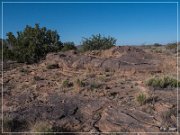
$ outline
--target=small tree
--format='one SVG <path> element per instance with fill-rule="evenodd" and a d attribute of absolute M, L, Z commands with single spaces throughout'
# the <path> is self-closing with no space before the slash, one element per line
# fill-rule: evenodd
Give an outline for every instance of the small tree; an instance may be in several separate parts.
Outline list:
<path fill-rule="evenodd" d="M 13 60 L 14 58 L 14 54 L 10 48 L 9 47 L 6 40 L 2 39 L 0 39 L 0 59 L 2 59 L 2 51 L 3 53 L 3 60 L 8 60 L 9 59 Z"/>
<path fill-rule="evenodd" d="M 62 51 L 74 50 L 78 50 L 77 49 L 75 45 L 74 42 L 66 42 L 62 44 L 64 45 L 63 46 Z"/>
<path fill-rule="evenodd" d="M 58 31 L 55 31 L 49 30 L 45 27 L 40 28 L 38 24 L 34 24 L 36 25 L 33 27 L 27 25 L 23 31 L 17 32 L 17 36 L 15 37 L 12 32 L 7 33 L 7 42 L 9 46 L 11 46 L 12 49 L 11 50 L 13 54 L 15 59 L 19 62 L 23 62 L 30 63 L 38 62 L 41 58 L 45 57 L 48 52 L 51 52 L 60 50 L 62 48 L 62 44 L 59 40 L 59 36 L 57 32 Z"/>
<path fill-rule="evenodd" d="M 116 42 L 116 39 L 112 37 L 108 36 L 109 37 L 103 37 L 99 34 L 97 35 L 92 35 L 92 37 L 88 38 L 84 38 L 82 42 L 82 49 L 83 51 L 94 50 L 101 50 L 108 49 L 114 46 L 115 46 Z"/>

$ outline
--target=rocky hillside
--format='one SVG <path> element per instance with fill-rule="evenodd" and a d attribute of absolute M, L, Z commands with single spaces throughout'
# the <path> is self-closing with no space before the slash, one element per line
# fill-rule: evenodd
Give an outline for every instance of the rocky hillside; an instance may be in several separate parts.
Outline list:
<path fill-rule="evenodd" d="M 3 93 L 4 131 L 11 132 L 13 131 L 18 132 L 78 132 L 163 132 L 177 132 L 177 92 L 175 86 L 165 82 L 154 85 L 148 85 L 148 81 L 152 78 L 168 76 L 172 78 L 176 78 L 176 55 L 172 54 L 167 55 L 165 52 L 156 53 L 147 48 L 122 46 L 102 51 L 94 51 L 83 53 L 72 51 L 56 53 L 49 53 L 44 60 L 37 64 L 28 65 L 24 64 L 12 63 L 5 66 L 3 79 L 4 85 Z"/>

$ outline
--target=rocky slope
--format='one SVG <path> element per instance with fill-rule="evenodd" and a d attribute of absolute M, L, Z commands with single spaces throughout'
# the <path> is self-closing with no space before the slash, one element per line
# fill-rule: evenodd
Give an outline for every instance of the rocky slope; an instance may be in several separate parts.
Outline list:
<path fill-rule="evenodd" d="M 153 76 L 159 76 L 168 75 L 176 77 L 176 68 L 177 64 L 175 55 L 168 55 L 164 53 L 156 53 L 152 52 L 148 49 L 143 49 L 136 47 L 126 47 L 114 47 L 108 50 L 102 51 L 95 51 L 83 53 L 79 53 L 75 51 L 71 51 L 63 53 L 52 53 L 47 55 L 46 59 L 37 64 L 30 65 L 22 64 L 14 66 L 4 69 L 4 75 L 3 80 L 4 84 L 3 93 L 3 101 L 4 131 L 26 132 L 35 131 L 44 125 L 38 123 L 47 123 L 45 127 L 43 127 L 44 131 L 63 132 L 150 132 L 177 132 L 177 93 L 176 88 L 156 89 L 146 86 L 146 81 Z M 145 94 L 147 99 L 145 104 L 140 104 L 137 101 L 137 96 L 142 93 Z"/>

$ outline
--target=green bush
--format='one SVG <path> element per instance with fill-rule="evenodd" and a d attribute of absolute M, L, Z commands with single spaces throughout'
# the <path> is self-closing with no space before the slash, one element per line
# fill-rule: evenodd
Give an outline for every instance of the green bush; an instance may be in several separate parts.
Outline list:
<path fill-rule="evenodd" d="M 136 98 L 137 102 L 141 105 L 145 104 L 147 99 L 145 94 L 144 93 L 140 93 Z"/>
<path fill-rule="evenodd" d="M 10 48 L 9 47 L 7 41 L 3 39 L 4 40 L 0 39 L 0 47 L 1 45 L 0 50 L 0 57 L 2 60 L 2 48 L 3 50 L 3 59 L 6 60 L 10 60 L 8 59 L 14 60 L 14 54 Z"/>
<path fill-rule="evenodd" d="M 78 50 L 77 49 L 75 45 L 74 42 L 66 42 L 62 44 L 64 45 L 63 46 L 62 51 L 74 50 Z"/>
<path fill-rule="evenodd" d="M 84 38 L 84 40 L 82 42 L 82 51 L 86 51 L 91 50 L 89 51 L 94 50 L 101 50 L 108 49 L 114 46 L 115 46 L 116 42 L 116 39 L 112 37 L 108 36 L 110 37 L 103 37 L 99 34 L 97 35 L 92 35 L 92 37 L 88 38 Z"/>
<path fill-rule="evenodd" d="M 12 32 L 7 33 L 7 41 L 8 47 L 9 45 L 11 49 L 9 49 L 6 47 L 4 51 L 8 52 L 7 55 L 11 60 L 13 55 L 13 59 L 19 62 L 23 62 L 30 63 L 38 62 L 41 59 L 45 57 L 48 52 L 52 52 L 60 50 L 62 48 L 62 44 L 59 40 L 59 36 L 56 31 L 54 31 L 50 30 L 45 27 L 40 28 L 38 24 L 34 24 L 36 25 L 33 27 L 27 25 L 23 31 L 17 32 L 17 36 L 14 36 Z M 10 55 L 11 57 L 8 56 Z"/>
<path fill-rule="evenodd" d="M 161 78 L 157 77 L 159 78 L 152 78 L 147 81 L 147 85 L 149 86 L 162 88 L 173 87 L 171 88 L 180 87 L 180 81 L 177 81 L 176 79 L 168 77 L 168 76 Z"/>

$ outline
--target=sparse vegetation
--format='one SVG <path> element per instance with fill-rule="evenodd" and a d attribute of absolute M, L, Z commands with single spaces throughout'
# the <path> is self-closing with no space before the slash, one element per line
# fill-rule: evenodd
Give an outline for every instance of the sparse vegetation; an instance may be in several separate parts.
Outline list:
<path fill-rule="evenodd" d="M 160 78 L 158 77 L 149 79 L 146 84 L 149 86 L 161 88 L 163 88 L 172 87 L 170 88 L 180 87 L 180 81 L 178 81 L 175 79 L 168 76 L 167 76 Z"/>
<path fill-rule="evenodd" d="M 146 102 L 147 98 L 145 94 L 143 93 L 141 93 L 137 95 L 136 100 L 140 105 L 144 105 Z"/>
<path fill-rule="evenodd" d="M 114 46 L 115 46 L 116 42 L 116 39 L 112 37 L 108 36 L 110 37 L 103 37 L 99 34 L 97 35 L 92 35 L 92 37 L 88 38 L 84 38 L 84 40 L 82 42 L 82 50 L 84 51 L 101 50 L 108 49 Z"/>

